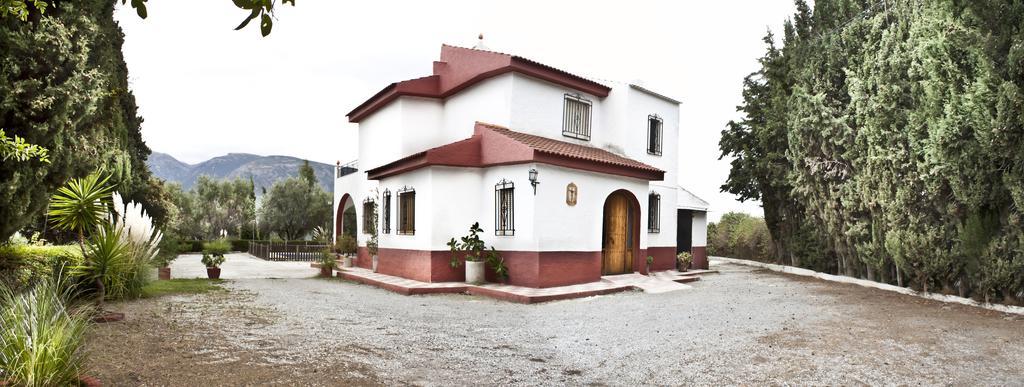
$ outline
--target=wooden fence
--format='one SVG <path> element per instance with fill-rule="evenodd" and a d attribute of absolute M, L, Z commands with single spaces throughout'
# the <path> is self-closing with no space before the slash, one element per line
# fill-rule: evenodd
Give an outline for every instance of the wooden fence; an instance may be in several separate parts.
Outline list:
<path fill-rule="evenodd" d="M 249 244 L 248 254 L 267 260 L 274 261 L 319 261 L 323 251 L 330 247 L 329 245 L 319 244 L 294 244 L 267 242 L 258 242 L 254 241 Z"/>

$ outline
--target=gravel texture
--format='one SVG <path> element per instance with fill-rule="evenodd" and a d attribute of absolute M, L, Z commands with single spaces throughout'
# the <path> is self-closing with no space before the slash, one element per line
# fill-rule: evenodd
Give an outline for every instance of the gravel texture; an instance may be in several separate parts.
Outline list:
<path fill-rule="evenodd" d="M 129 315 L 125 322 L 98 326 L 89 345 L 103 354 L 92 358 L 92 374 L 111 384 L 167 385 L 172 384 L 295 384 L 534 385 L 823 384 L 1024 385 L 1024 320 L 973 307 L 946 304 L 877 290 L 785 275 L 738 265 L 717 265 L 720 274 L 705 275 L 692 289 L 660 294 L 634 292 L 532 305 L 522 305 L 463 295 L 404 296 L 335 279 L 254 279 L 227 281 L 227 292 L 201 296 L 179 296 L 120 304 Z"/>

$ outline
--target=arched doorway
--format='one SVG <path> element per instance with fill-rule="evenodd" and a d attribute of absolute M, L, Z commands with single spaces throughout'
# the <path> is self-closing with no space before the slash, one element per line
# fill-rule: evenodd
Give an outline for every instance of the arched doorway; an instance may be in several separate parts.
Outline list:
<path fill-rule="evenodd" d="M 640 212 L 639 203 L 633 194 L 625 190 L 618 190 L 609 195 L 604 204 L 604 209 L 602 233 L 602 275 L 608 275 L 630 273 L 634 272 L 636 259 L 639 252 L 639 218 Z"/>
<path fill-rule="evenodd" d="M 346 235 L 356 237 L 356 222 L 355 205 L 349 194 L 345 193 L 343 196 L 338 207 L 335 219 L 335 236 Z"/>

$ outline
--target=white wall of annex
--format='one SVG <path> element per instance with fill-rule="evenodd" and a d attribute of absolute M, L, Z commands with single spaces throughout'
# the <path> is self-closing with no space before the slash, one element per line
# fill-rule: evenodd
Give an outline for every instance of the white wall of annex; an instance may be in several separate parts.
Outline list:
<path fill-rule="evenodd" d="M 692 230 L 692 241 L 691 245 L 699 247 L 707 245 L 707 213 L 702 211 L 693 211 Z"/>

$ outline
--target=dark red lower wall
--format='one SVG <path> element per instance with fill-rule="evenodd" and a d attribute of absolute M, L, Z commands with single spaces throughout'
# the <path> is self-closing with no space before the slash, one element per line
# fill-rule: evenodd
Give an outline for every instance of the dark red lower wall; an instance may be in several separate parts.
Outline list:
<path fill-rule="evenodd" d="M 650 270 L 657 271 L 672 270 L 676 268 L 676 254 L 675 256 L 676 246 L 670 246 L 668 247 L 648 247 L 647 254 L 644 258 L 645 260 L 647 256 L 652 256 L 654 259 Z"/>
<path fill-rule="evenodd" d="M 499 251 L 508 270 L 508 284 L 527 287 L 542 288 L 586 283 L 600 281 L 602 260 L 601 251 L 585 252 L 573 252 L 559 251 L 555 252 Z M 450 264 L 451 252 L 446 250 L 434 251 L 381 248 L 378 253 L 378 273 L 386 274 L 426 282 L 461 282 L 465 280 L 465 270 L 463 265 L 453 269 Z M 675 266 L 675 247 L 654 247 L 640 251 L 642 258 L 636 260 L 637 272 L 646 273 L 646 255 L 654 256 L 652 270 L 672 270 Z M 372 268 L 372 260 L 365 247 L 359 247 L 357 266 L 368 269 Z M 488 268 L 488 281 L 499 282 L 492 269 Z"/>
<path fill-rule="evenodd" d="M 691 253 L 693 257 L 691 268 L 696 269 L 702 269 L 706 270 L 709 269 L 709 264 L 707 255 L 706 246 L 693 246 L 691 249 Z"/>

